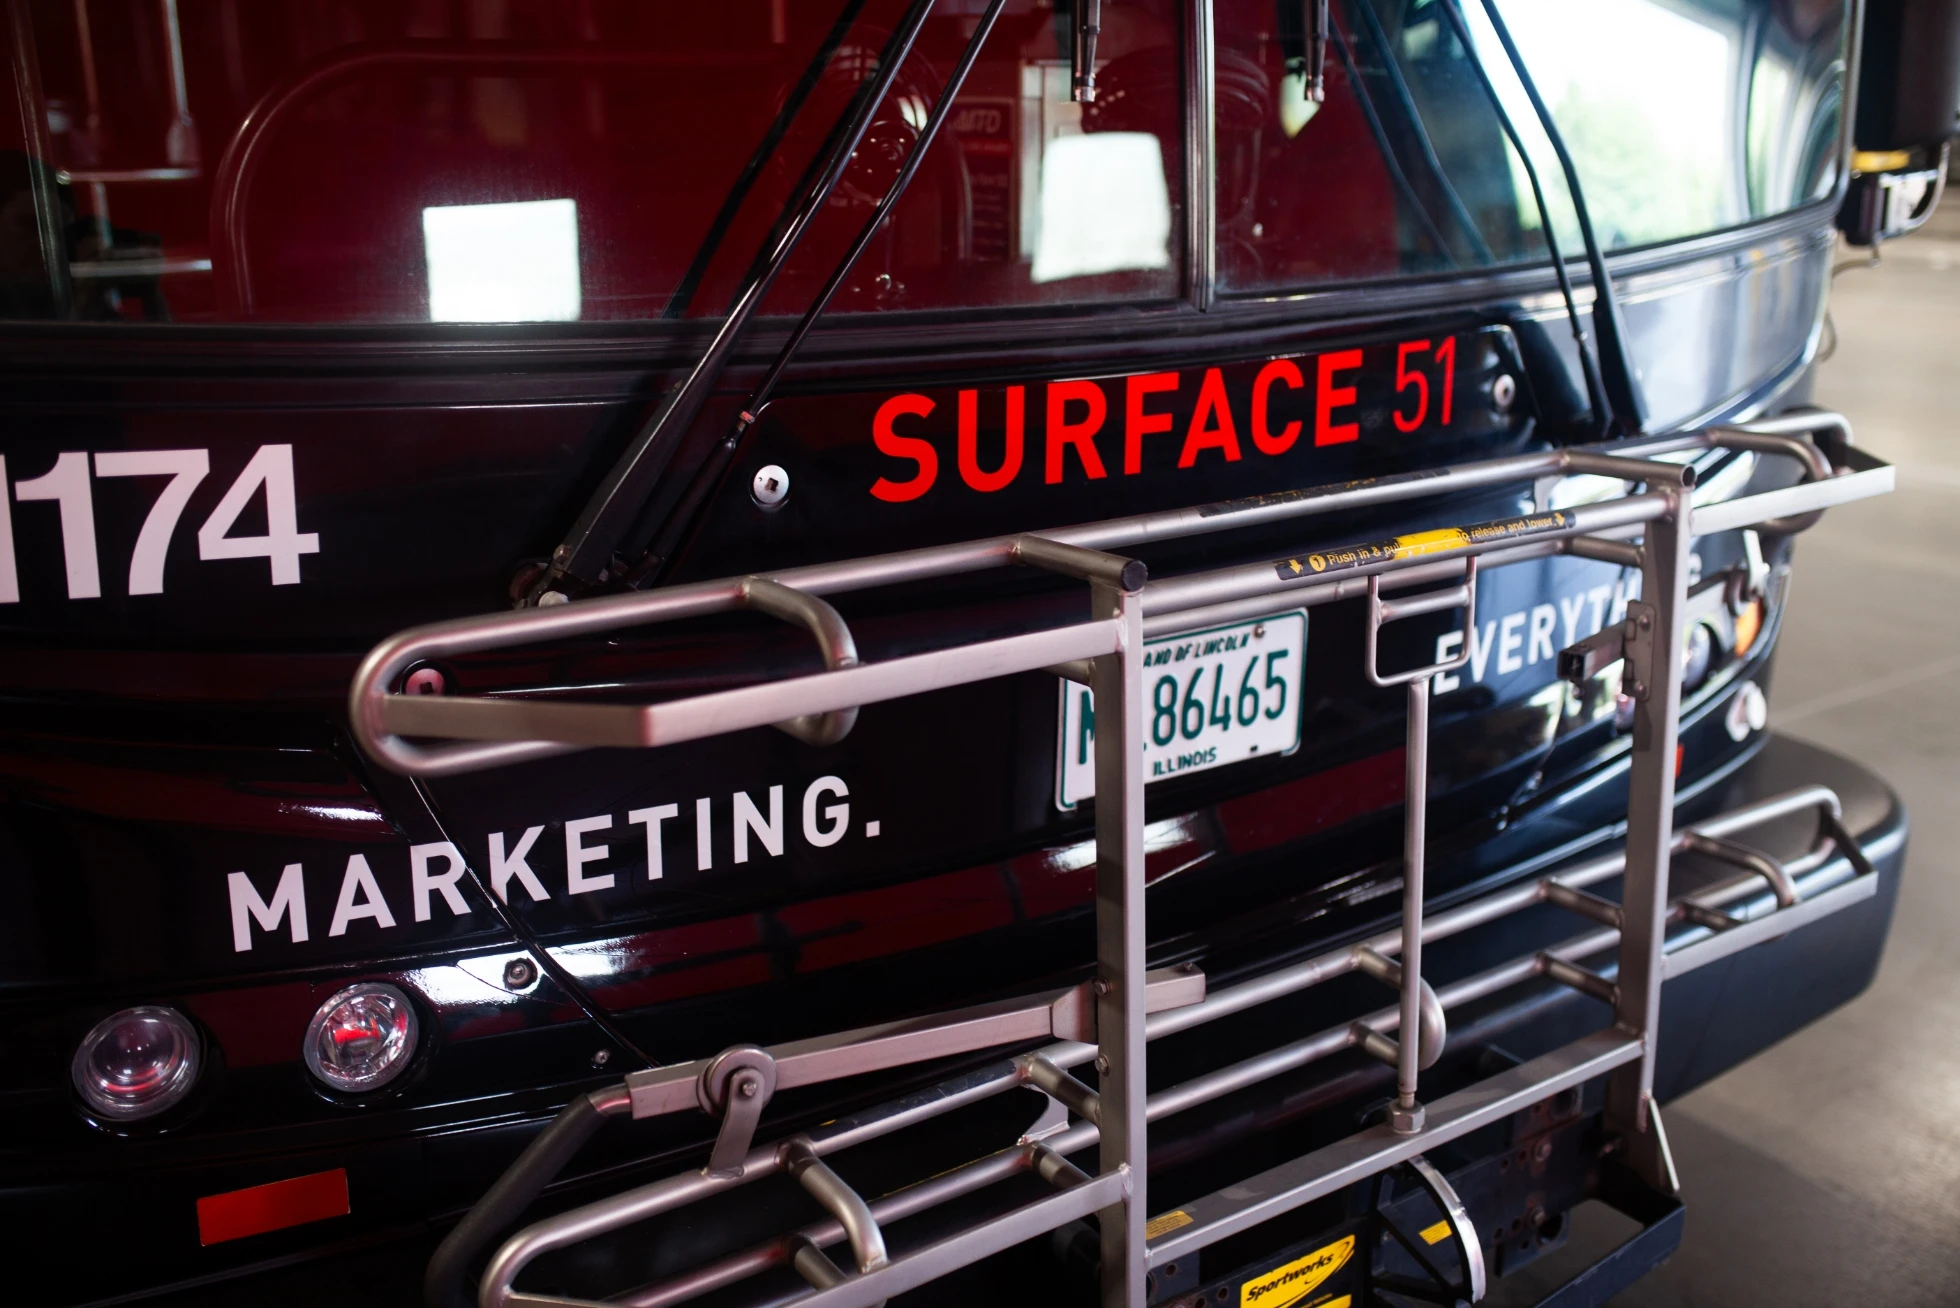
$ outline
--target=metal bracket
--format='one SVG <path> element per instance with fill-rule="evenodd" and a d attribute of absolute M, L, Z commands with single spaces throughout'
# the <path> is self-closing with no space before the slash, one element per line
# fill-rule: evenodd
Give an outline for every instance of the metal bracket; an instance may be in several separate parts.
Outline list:
<path fill-rule="evenodd" d="M 1666 666 L 1665 661 L 1657 658 L 1654 637 L 1656 626 L 1656 611 L 1653 605 L 1638 601 L 1629 601 L 1624 631 L 1624 652 L 1625 664 L 1622 682 L 1622 691 L 1636 701 L 1646 701 L 1655 687 L 1655 669 Z"/>
<path fill-rule="evenodd" d="M 1654 685 L 1654 670 L 1657 666 L 1654 638 L 1656 611 L 1652 605 L 1636 600 L 1628 602 L 1625 622 L 1612 625 L 1559 651 L 1557 658 L 1557 677 L 1581 688 L 1616 662 L 1624 661 L 1621 691 L 1635 701 L 1646 701 Z"/>
<path fill-rule="evenodd" d="M 716 1178 L 741 1177 L 761 1115 L 776 1089 L 777 1071 L 775 1060 L 767 1051 L 752 1045 L 733 1046 L 711 1060 L 698 1078 L 697 1093 L 702 1110 L 723 1121 L 705 1173 Z"/>
<path fill-rule="evenodd" d="M 1625 627 L 1620 624 L 1614 624 L 1559 651 L 1557 658 L 1557 672 L 1560 679 L 1580 688 L 1625 656 Z"/>

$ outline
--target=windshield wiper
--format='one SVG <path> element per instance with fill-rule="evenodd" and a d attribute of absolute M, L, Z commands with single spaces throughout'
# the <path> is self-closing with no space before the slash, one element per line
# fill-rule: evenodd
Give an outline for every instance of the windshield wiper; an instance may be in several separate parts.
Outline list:
<path fill-rule="evenodd" d="M 1457 260 L 1446 239 L 1404 169 L 1374 105 L 1347 37 L 1330 24 L 1329 35 L 1340 56 L 1344 70 L 1383 163 L 1396 187 L 1419 221 L 1424 234 L 1445 262 L 1454 266 Z M 1308 74 L 1308 99 L 1324 100 L 1324 88 L 1320 96 L 1313 95 L 1314 81 L 1322 75 L 1315 72 L 1310 58 Z M 1325 45 L 1327 37 L 1316 34 L 1316 39 Z M 1367 10 L 1367 0 L 1362 0 L 1358 8 Z"/>
<path fill-rule="evenodd" d="M 952 110 L 959 93 L 1006 1 L 991 0 L 960 58 L 938 96 L 904 162 L 883 198 L 789 335 L 729 431 L 694 476 L 678 506 L 668 515 L 664 530 L 629 575 L 629 583 L 638 585 L 669 559 L 693 527 L 696 518 L 722 480 L 746 434 L 772 396 L 787 367 L 838 290 L 886 222 L 918 170 Z M 1093 97 L 1093 80 L 1086 90 Z"/>
<path fill-rule="evenodd" d="M 1446 239 L 1407 175 L 1379 117 L 1352 53 L 1349 42 L 1337 29 L 1331 34 L 1356 100 L 1390 178 L 1418 220 L 1425 236 L 1446 263 L 1455 264 L 1456 259 Z M 1324 91 L 1318 98 L 1312 94 L 1314 73 L 1309 72 L 1308 95 L 1309 100 L 1324 99 Z"/>
<path fill-rule="evenodd" d="M 1591 272 L 1595 294 L 1593 315 L 1607 392 L 1620 421 L 1620 435 L 1644 431 L 1647 415 L 1645 402 L 1626 349 L 1624 327 L 1614 286 L 1601 254 L 1576 167 L 1549 110 L 1497 7 L 1497 0 L 1482 0 L 1485 11 L 1558 159 L 1567 182 Z"/>
<path fill-rule="evenodd" d="M 680 279 L 662 317 L 672 319 L 684 317 L 692 299 L 756 180 L 778 148 L 868 0 L 849 0 L 838 17 L 724 199 L 689 267 Z"/>
<path fill-rule="evenodd" d="M 1563 254 L 1559 247 L 1538 172 L 1481 59 L 1456 0 L 1439 0 L 1439 5 L 1465 52 L 1465 57 L 1476 74 L 1504 134 L 1519 158 L 1531 189 L 1552 266 L 1566 308 L 1593 417 L 1602 428 L 1610 428 L 1614 421 L 1613 411 L 1588 334 L 1581 318 Z"/>
<path fill-rule="evenodd" d="M 848 126 L 833 140 L 819 176 L 804 191 L 790 218 L 772 239 L 716 333 L 685 379 L 672 390 L 615 463 L 526 595 L 527 603 L 557 603 L 569 598 L 568 590 L 600 585 L 610 578 L 615 551 L 639 518 L 653 486 L 708 397 L 779 274 L 838 185 L 930 14 L 934 0 L 915 0 L 881 53 L 877 73 L 848 116 Z"/>
<path fill-rule="evenodd" d="M 1370 0 L 1357 0 L 1354 5 L 1382 62 L 1384 77 L 1394 94 L 1395 103 L 1418 148 L 1426 171 L 1441 192 L 1476 259 L 1487 264 L 1495 261 L 1494 253 L 1443 166 L 1390 41 Z"/>

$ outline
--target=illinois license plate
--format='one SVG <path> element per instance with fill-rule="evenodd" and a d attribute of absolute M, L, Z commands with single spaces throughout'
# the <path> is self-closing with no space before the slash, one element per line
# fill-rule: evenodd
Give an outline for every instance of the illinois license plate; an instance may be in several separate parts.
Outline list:
<path fill-rule="evenodd" d="M 1307 622 L 1304 610 L 1169 636 L 1146 642 L 1144 665 L 1144 761 L 1147 783 L 1260 757 L 1289 754 L 1300 745 L 1300 704 Z M 1058 744 L 1057 805 L 1066 811 L 1095 793 L 1093 696 L 1087 687 L 1064 680 Z"/>

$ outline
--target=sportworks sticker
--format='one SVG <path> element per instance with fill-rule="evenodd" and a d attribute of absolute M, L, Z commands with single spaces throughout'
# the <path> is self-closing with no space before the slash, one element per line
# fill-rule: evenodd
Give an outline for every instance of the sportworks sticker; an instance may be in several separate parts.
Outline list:
<path fill-rule="evenodd" d="M 1352 1234 L 1257 1278 L 1244 1282 L 1241 1288 L 1240 1308 L 1290 1308 L 1294 1305 L 1302 1305 L 1316 1288 L 1346 1265 L 1355 1252 L 1357 1237 Z M 1324 1308 L 1335 1308 L 1331 1303 Z"/>

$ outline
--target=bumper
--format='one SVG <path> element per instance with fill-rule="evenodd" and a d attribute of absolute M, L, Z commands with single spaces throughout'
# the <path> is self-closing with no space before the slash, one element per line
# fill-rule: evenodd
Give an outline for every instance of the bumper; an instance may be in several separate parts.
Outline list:
<path fill-rule="evenodd" d="M 230 1293 L 257 1303 L 276 1295 L 295 1303 L 342 1301 L 351 1285 L 326 1269 L 357 1267 L 360 1296 L 374 1303 L 416 1303 L 423 1266 L 449 1218 L 483 1191 L 540 1124 L 533 1115 L 462 1130 L 380 1130 L 363 1141 L 337 1130 L 315 1148 L 265 1157 L 237 1138 L 230 1159 L 173 1160 L 167 1139 L 115 1156 L 134 1142 L 105 1140 L 103 1152 L 61 1176 L 15 1177 L 6 1190 L 6 1220 L 26 1254 L 16 1264 L 39 1301 L 75 1303 L 133 1294 L 206 1303 Z M 1804 786 L 1825 785 L 1840 797 L 1846 827 L 1876 871 L 1868 895 L 1844 909 L 1676 976 L 1665 984 L 1656 1093 L 1663 1101 L 1712 1077 L 1857 995 L 1876 972 L 1898 887 L 1907 835 L 1905 814 L 1883 782 L 1849 761 L 1797 741 L 1773 737 L 1732 777 L 1682 807 L 1689 823 Z M 1212 1189 L 1217 1176 L 1247 1175 L 1352 1130 L 1357 1115 L 1393 1089 L 1393 1071 L 1355 1052 L 1263 1082 L 1152 1128 L 1153 1208 Z M 1450 1089 L 1486 1080 L 1493 1061 L 1525 1064 L 1605 1025 L 1605 1005 L 1548 980 L 1455 1008 L 1432 1104 L 1440 1108 Z M 347 1169 L 350 1213 L 205 1249 L 199 1246 L 195 1201 L 206 1195 L 337 1168 Z M 755 1194 L 741 1216 L 724 1204 L 699 1212 L 693 1251 L 639 1237 L 555 1269 L 573 1287 L 591 1270 L 617 1286 L 672 1274 L 673 1265 L 754 1242 L 777 1211 L 795 1222 L 800 1194 Z M 975 1138 L 1013 1140 L 1028 1128 L 1030 1095 L 1013 1094 L 981 1118 L 973 1112 L 866 1147 L 860 1169 L 917 1175 L 920 1162 L 945 1168 L 973 1155 Z M 1487 929 L 1439 943 L 1425 969 L 1441 990 L 1525 952 L 1547 949 L 1572 935 L 1573 918 L 1543 904 Z M 1749 830 L 1749 844 L 1783 861 L 1799 859 L 1817 828 L 1806 810 Z M 1272 1044 L 1273 1010 L 1254 1021 L 1222 1021 L 1204 1037 L 1207 1063 Z M 1851 862 L 1833 855 L 1800 878 L 1807 902 L 1853 881 Z M 1676 863 L 1676 894 L 1735 873 L 1689 855 Z M 618 1131 L 581 1159 L 581 1170 L 647 1144 L 643 1128 Z M 601 1182 L 588 1174 L 545 1199 L 544 1210 L 592 1198 Z M 1344 998 L 1332 993 L 1281 1017 L 1289 1030 L 1317 1030 L 1322 1006 Z M 1288 1220 L 1311 1232 L 1323 1211 L 1309 1206 Z M 100 1234 L 85 1260 L 72 1254 L 83 1231 Z M 892 1238 L 902 1250 L 908 1232 L 900 1224 Z M 993 1278 L 974 1268 L 974 1290 Z"/>

